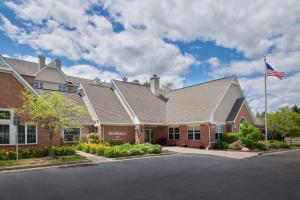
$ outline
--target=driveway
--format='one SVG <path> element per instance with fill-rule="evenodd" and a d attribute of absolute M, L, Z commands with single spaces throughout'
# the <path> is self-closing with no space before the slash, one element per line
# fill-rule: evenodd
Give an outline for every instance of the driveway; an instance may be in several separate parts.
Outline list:
<path fill-rule="evenodd" d="M 258 153 L 254 152 L 238 152 L 232 151 L 214 150 L 197 149 L 193 148 L 175 147 L 163 147 L 163 150 L 165 150 L 178 153 L 191 154 L 195 154 L 210 155 L 224 157 L 232 158 L 237 159 L 242 159 L 247 158 L 258 155 Z"/>
<path fill-rule="evenodd" d="M 288 200 L 299 199 L 300 171 L 300 150 L 270 155 L 258 156 L 242 159 L 235 159 L 197 154 L 177 154 L 166 156 L 114 162 L 106 162 L 84 167 L 67 167 L 15 172 L 0 172 L 0 200 L 63 200 L 70 199 L 74 200 L 125 199 L 135 200 L 146 199 L 153 200 L 160 199 L 164 200 L 173 199 L 171 200 L 211 199 L 215 200 L 222 199 L 240 200 L 267 199 L 277 200 L 288 199 Z"/>

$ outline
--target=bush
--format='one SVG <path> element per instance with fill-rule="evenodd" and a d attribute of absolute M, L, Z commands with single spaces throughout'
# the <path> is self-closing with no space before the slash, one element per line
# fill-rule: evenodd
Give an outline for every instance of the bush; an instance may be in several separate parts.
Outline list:
<path fill-rule="evenodd" d="M 228 149 L 229 148 L 229 144 L 222 140 L 218 140 L 213 146 L 214 149 Z"/>
<path fill-rule="evenodd" d="M 255 148 L 260 150 L 265 151 L 269 149 L 269 143 L 268 142 L 260 141 L 256 144 L 256 147 Z"/>
<path fill-rule="evenodd" d="M 235 133 L 228 133 L 224 134 L 224 135 L 222 139 L 223 141 L 229 144 L 233 143 L 237 141 L 239 140 L 237 139 L 239 139 L 237 134 Z"/>
<path fill-rule="evenodd" d="M 260 133 L 259 129 L 252 125 L 247 123 L 243 123 L 242 125 L 241 123 L 240 132 L 238 133 L 238 137 L 243 143 L 247 148 L 252 149 L 256 148 L 256 146 L 260 138 Z"/>
<path fill-rule="evenodd" d="M 290 148 L 290 144 L 289 146 L 286 142 L 278 141 L 270 141 L 270 148 L 278 149 L 279 148 Z"/>
<path fill-rule="evenodd" d="M 148 154 L 157 154 L 161 152 L 161 146 L 159 145 L 145 144 L 138 144 L 132 145 L 128 143 L 127 143 L 120 145 L 110 145 L 94 144 L 80 143 L 75 146 L 76 149 L 79 150 L 99 155 L 102 155 L 106 157 L 113 158 L 119 157 L 130 156 Z"/>
<path fill-rule="evenodd" d="M 45 157 L 49 155 L 49 148 L 29 148 L 27 149 L 23 149 L 19 151 L 19 159 L 34 158 L 36 158 Z M 52 151 L 53 149 L 54 156 L 58 156 L 73 155 L 75 154 L 75 151 L 73 147 L 68 147 L 64 146 L 62 147 L 52 147 Z M 16 159 L 16 152 L 13 150 L 0 150 L 0 160 L 11 160 Z"/>

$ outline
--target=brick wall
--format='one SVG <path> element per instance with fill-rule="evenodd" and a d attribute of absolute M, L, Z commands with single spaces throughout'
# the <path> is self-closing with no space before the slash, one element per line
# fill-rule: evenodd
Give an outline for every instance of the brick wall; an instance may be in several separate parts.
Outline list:
<path fill-rule="evenodd" d="M 184 146 L 196 148 L 205 148 L 208 146 L 209 142 L 208 137 L 209 139 L 209 126 L 211 125 L 205 124 L 200 124 L 200 140 L 188 140 L 188 126 L 186 125 L 180 125 L 179 127 L 180 139 L 178 140 L 167 140 L 167 144 L 173 146 Z M 214 137 L 214 130 L 211 130 L 211 137 Z"/>
<path fill-rule="evenodd" d="M 253 124 L 254 126 L 255 122 L 252 120 L 251 115 L 248 111 L 248 109 L 247 109 L 245 104 L 244 103 L 241 109 L 236 118 L 235 122 L 233 124 L 232 128 L 232 132 L 237 132 L 239 129 L 240 124 L 240 120 L 244 117 L 246 119 L 247 123 Z"/>
<path fill-rule="evenodd" d="M 12 74 L 8 73 L 0 73 L 0 108 L 4 108 L 21 107 L 23 103 L 22 98 L 22 92 L 24 91 L 24 87 Z M 49 143 L 49 135 L 47 131 L 43 128 L 38 126 L 37 129 L 37 134 L 38 144 L 36 145 L 20 145 L 20 148 L 37 147 L 35 146 L 43 147 L 48 145 Z M 60 138 L 61 138 L 60 134 L 56 134 L 53 141 L 53 145 L 57 146 L 60 145 Z M 2 145 L 1 144 L 0 149 L 12 149 L 16 147 L 13 145 Z M 27 116 L 22 116 L 21 119 L 21 123 L 24 123 L 29 120 Z"/>

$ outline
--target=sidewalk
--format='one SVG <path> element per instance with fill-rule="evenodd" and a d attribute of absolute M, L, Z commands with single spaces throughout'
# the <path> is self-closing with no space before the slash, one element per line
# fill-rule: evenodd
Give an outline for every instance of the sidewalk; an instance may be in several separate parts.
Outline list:
<path fill-rule="evenodd" d="M 101 156 L 99 156 L 92 154 L 80 151 L 76 151 L 77 153 L 78 154 L 85 157 L 91 161 L 95 163 L 107 162 L 112 161 L 112 159 L 103 157 Z"/>
<path fill-rule="evenodd" d="M 238 152 L 232 151 L 214 150 L 209 150 L 192 148 L 176 147 L 162 147 L 163 150 L 165 150 L 178 153 L 189 154 L 195 154 L 210 155 L 224 157 L 232 158 L 237 159 L 242 159 L 250 157 L 256 156 L 259 154 L 256 152 Z"/>

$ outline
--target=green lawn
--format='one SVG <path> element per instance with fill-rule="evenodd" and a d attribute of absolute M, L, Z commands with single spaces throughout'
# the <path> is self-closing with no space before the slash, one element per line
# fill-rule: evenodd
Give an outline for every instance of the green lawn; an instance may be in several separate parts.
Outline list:
<path fill-rule="evenodd" d="M 81 161 L 88 161 L 85 157 L 75 154 L 76 155 L 60 156 L 54 159 L 49 159 L 49 157 L 41 158 L 24 159 L 18 160 L 0 160 L 0 169 L 3 168 L 15 167 L 24 166 L 44 165 L 60 164 L 76 162 Z"/>

